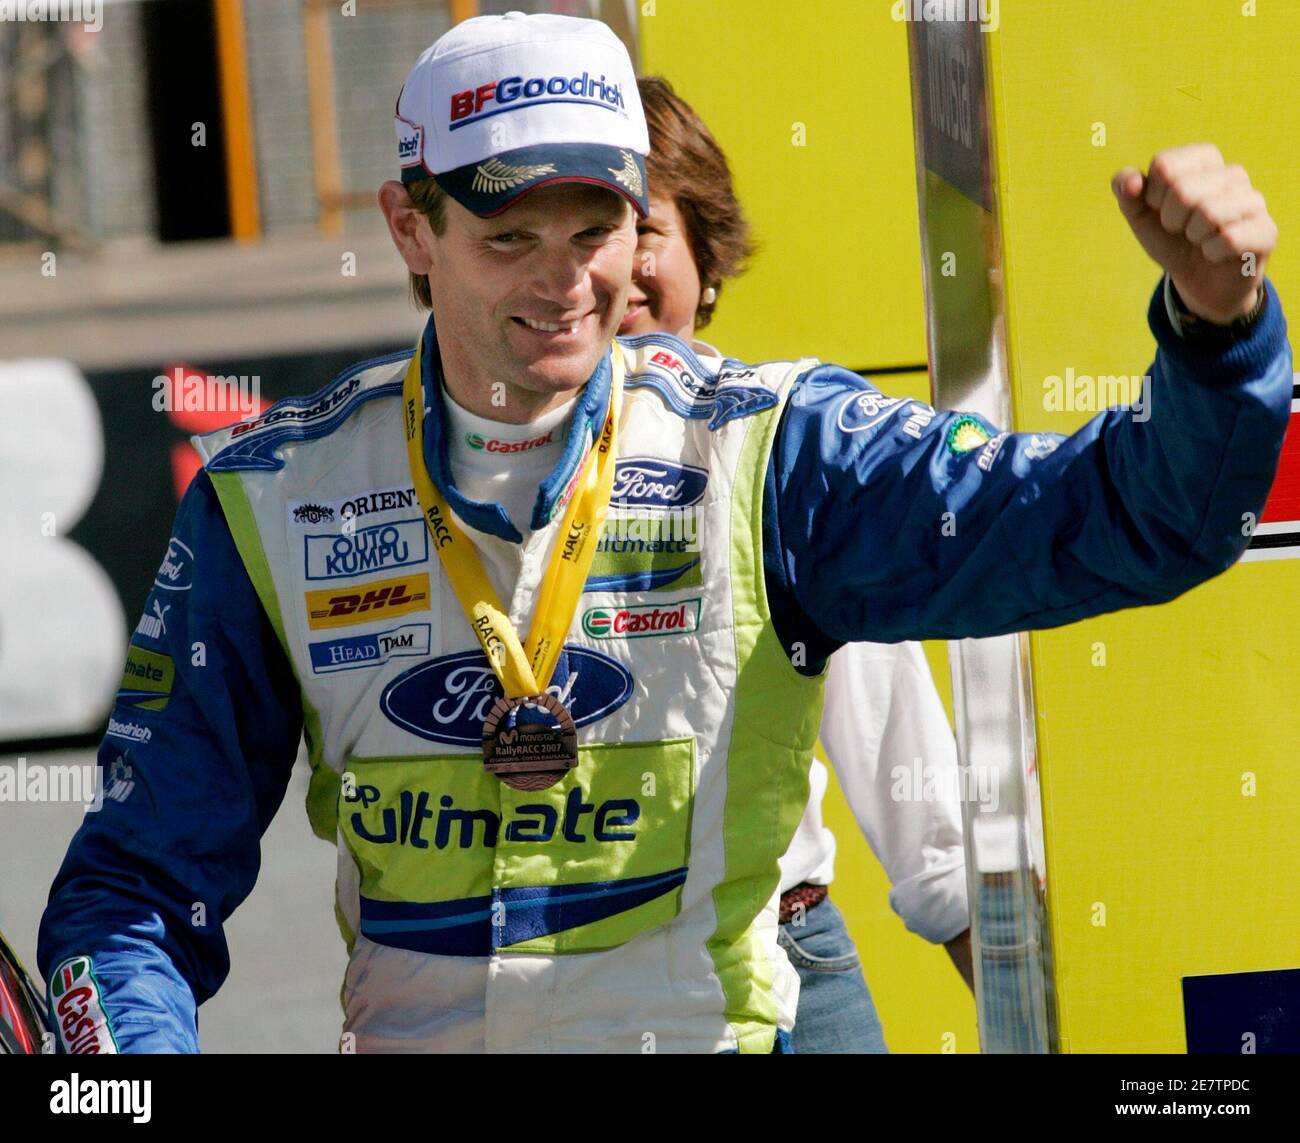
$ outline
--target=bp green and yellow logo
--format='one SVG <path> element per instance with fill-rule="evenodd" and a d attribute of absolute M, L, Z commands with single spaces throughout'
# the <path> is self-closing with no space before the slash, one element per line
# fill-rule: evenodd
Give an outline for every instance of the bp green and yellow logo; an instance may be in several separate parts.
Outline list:
<path fill-rule="evenodd" d="M 986 425 L 976 417 L 966 415 L 958 417 L 950 426 L 946 436 L 946 443 L 949 451 L 955 455 L 960 455 L 971 451 L 987 443 L 992 435 Z"/>

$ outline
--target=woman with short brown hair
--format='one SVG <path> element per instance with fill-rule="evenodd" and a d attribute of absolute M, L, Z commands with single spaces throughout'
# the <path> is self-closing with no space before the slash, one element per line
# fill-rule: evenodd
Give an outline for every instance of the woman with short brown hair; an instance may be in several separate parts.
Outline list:
<path fill-rule="evenodd" d="M 955 744 L 923 653 L 916 643 L 889 645 L 856 643 L 843 646 L 830 660 L 822 725 L 822 741 L 862 830 L 892 880 L 891 903 L 910 928 L 934 942 L 944 941 L 970 984 L 969 935 L 959 806 L 953 798 L 906 801 L 892 797 L 898 765 L 910 769 L 919 756 L 934 770 L 956 769 Z M 652 145 L 647 161 L 650 213 L 640 224 L 628 310 L 619 330 L 621 338 L 670 334 L 710 356 L 722 355 L 693 337 L 711 321 L 724 281 L 741 273 L 755 250 L 724 153 L 698 115 L 661 77 L 642 77 L 638 82 Z M 886 1052 L 883 1031 L 844 920 L 826 894 L 833 875 L 834 839 L 820 818 L 828 778 L 825 766 L 814 760 L 810 774 L 811 798 L 791 846 L 781 861 L 779 941 L 800 977 L 801 989 L 793 1037 L 795 1052 Z"/>

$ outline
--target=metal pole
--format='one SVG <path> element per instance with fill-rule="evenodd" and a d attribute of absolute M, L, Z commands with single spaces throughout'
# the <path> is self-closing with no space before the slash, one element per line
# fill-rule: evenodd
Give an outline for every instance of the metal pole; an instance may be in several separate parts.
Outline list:
<path fill-rule="evenodd" d="M 341 180 L 336 127 L 330 27 L 331 6 L 327 0 L 306 0 L 303 7 L 303 24 L 308 92 L 309 119 L 313 154 L 313 177 L 318 206 L 318 229 L 321 234 L 333 236 L 342 233 L 344 219 L 341 201 Z"/>
<path fill-rule="evenodd" d="M 243 0 L 215 0 L 214 8 L 217 39 L 217 51 L 224 134 L 231 233 L 236 240 L 247 241 L 260 237 L 260 227 L 255 148 L 248 85 L 247 52 L 243 6 Z"/>

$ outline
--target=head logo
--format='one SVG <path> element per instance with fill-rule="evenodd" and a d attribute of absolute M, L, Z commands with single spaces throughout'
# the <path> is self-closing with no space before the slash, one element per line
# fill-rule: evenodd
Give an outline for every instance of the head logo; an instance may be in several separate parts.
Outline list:
<path fill-rule="evenodd" d="M 708 470 L 656 458 L 634 457 L 619 460 L 616 466 L 610 503 L 613 508 L 680 508 L 698 503 L 703 497 L 708 481 Z"/>
<path fill-rule="evenodd" d="M 404 625 L 377 633 L 346 637 L 308 644 L 313 672 L 319 674 L 381 665 L 393 657 L 412 656 L 426 657 L 429 651 L 431 624 L 424 623 Z"/>
<path fill-rule="evenodd" d="M 386 687 L 380 699 L 380 708 L 391 722 L 426 740 L 480 748 L 484 722 L 494 703 L 504 693 L 481 650 L 455 653 L 415 667 L 399 676 Z M 617 661 L 592 649 L 565 646 L 547 692 L 564 704 L 578 728 L 610 715 L 627 701 L 633 690 L 633 676 Z"/>

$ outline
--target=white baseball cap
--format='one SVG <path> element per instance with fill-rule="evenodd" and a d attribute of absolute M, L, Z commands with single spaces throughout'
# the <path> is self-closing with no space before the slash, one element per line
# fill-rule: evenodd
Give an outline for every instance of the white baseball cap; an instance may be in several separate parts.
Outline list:
<path fill-rule="evenodd" d="M 592 19 L 513 13 L 467 19 L 443 35 L 417 59 L 399 95 L 394 118 L 402 180 L 406 184 L 431 176 L 457 201 L 481 218 L 499 214 L 528 192 L 554 182 L 575 181 L 606 186 L 629 199 L 642 217 L 648 213 L 644 157 L 649 153 L 649 139 L 633 66 L 624 45 L 606 25 Z"/>

